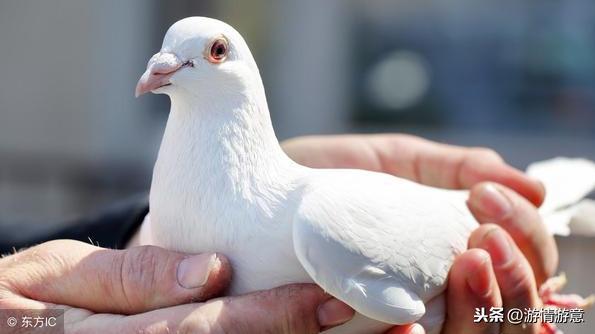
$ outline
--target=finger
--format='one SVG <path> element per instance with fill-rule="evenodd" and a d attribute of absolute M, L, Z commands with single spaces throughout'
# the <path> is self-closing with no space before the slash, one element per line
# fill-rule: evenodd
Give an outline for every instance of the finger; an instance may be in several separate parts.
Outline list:
<path fill-rule="evenodd" d="M 351 307 L 327 294 L 318 286 L 311 284 L 293 284 L 270 290 L 261 291 L 238 297 L 224 298 L 216 302 L 224 305 L 224 310 L 219 318 L 221 327 L 228 329 L 224 333 L 244 332 L 249 333 L 316 333 L 342 324 L 352 319 L 355 313 Z M 243 328 L 247 331 L 238 331 Z"/>
<path fill-rule="evenodd" d="M 124 314 L 137 313 L 172 305 L 207 299 L 221 292 L 228 284 L 231 274 L 229 263 L 224 257 L 213 254 L 204 254 L 191 256 L 151 246 L 138 247 L 125 250 L 110 250 L 71 240 L 57 240 L 39 245 L 5 259 L 17 264 L 4 269 L 7 284 L 21 295 L 31 299 L 83 308 L 96 312 L 106 312 Z"/>
<path fill-rule="evenodd" d="M 313 168 L 356 168 L 388 173 L 432 186 L 455 189 L 468 188 L 481 181 L 491 181 L 504 184 L 522 195 L 534 204 L 539 205 L 543 202 L 545 191 L 542 184 L 516 169 L 506 164 L 498 154 L 491 150 L 482 148 L 467 148 L 432 142 L 415 136 L 396 134 L 380 134 L 376 135 L 351 135 L 299 137 L 282 143 L 283 149 L 296 162 Z"/>
<path fill-rule="evenodd" d="M 371 140 L 372 150 L 378 153 L 378 158 L 386 171 L 395 175 L 411 179 L 418 182 L 433 186 L 454 189 L 469 188 L 482 181 L 491 181 L 505 185 L 514 190 L 536 205 L 541 205 L 545 195 L 545 190 L 540 182 L 529 177 L 522 172 L 506 164 L 498 154 L 492 150 L 483 148 L 467 148 L 436 143 L 418 137 L 402 135 L 374 135 Z"/>
<path fill-rule="evenodd" d="M 489 252 L 492 261 L 493 267 L 501 293 L 504 310 L 504 314 L 512 309 L 518 309 L 523 310 L 540 306 L 535 280 L 531 267 L 511 238 L 503 229 L 496 225 L 490 224 L 486 224 L 481 226 L 473 232 L 468 243 L 470 248 L 481 248 Z M 537 324 L 515 325 L 505 321 L 501 326 L 501 332 L 513 334 L 518 333 L 537 333 L 539 328 Z"/>
<path fill-rule="evenodd" d="M 311 284 L 294 284 L 270 290 L 257 292 L 242 296 L 216 299 L 203 304 L 186 305 L 157 310 L 142 314 L 119 319 L 116 323 L 110 322 L 110 327 L 126 332 L 131 328 L 138 329 L 151 328 L 151 331 L 162 332 L 219 334 L 230 333 L 318 333 L 323 330 L 345 323 L 353 317 L 354 311 L 350 307 L 326 294 L 318 286 Z M 87 322 L 83 328 L 91 328 Z"/>
<path fill-rule="evenodd" d="M 554 238 L 547 230 L 536 208 L 524 198 L 508 188 L 492 183 L 481 183 L 472 188 L 468 204 L 470 210 L 480 223 L 493 223 L 499 225 L 509 233 L 531 265 L 537 281 L 539 285 L 556 272 L 558 263 L 558 252 Z"/>
<path fill-rule="evenodd" d="M 447 292 L 447 317 L 441 334 L 450 334 L 499 333 L 499 324 L 482 321 L 475 322 L 475 312 L 477 308 L 485 310 L 488 315 L 491 307 L 502 307 L 500 292 L 492 266 L 489 254 L 482 249 L 471 249 L 457 257 L 450 271 Z"/>
<path fill-rule="evenodd" d="M 350 135 L 324 135 L 320 136 L 304 136 L 282 141 L 282 147 L 286 154 L 299 164 L 313 168 L 351 168 L 369 170 L 381 172 L 383 171 L 378 159 L 378 154 L 375 150 L 375 146 L 371 145 L 369 140 L 370 136 Z"/>
<path fill-rule="evenodd" d="M 411 324 L 413 325 L 396 326 L 392 328 L 384 334 L 424 334 L 426 333 L 424 329 L 421 325 L 417 324 Z"/>

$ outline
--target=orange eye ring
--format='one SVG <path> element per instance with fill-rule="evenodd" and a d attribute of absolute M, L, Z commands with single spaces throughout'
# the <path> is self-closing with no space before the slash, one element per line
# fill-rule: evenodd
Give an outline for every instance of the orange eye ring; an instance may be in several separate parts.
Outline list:
<path fill-rule="evenodd" d="M 214 64 L 219 64 L 226 60 L 229 52 L 229 44 L 227 40 L 223 37 L 219 37 L 214 40 L 206 51 L 207 54 L 206 57 L 208 61 Z"/>

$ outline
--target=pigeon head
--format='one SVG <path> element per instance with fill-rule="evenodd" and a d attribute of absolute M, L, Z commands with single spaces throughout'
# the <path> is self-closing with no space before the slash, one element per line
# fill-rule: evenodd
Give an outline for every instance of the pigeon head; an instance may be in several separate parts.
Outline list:
<path fill-rule="evenodd" d="M 166 34 L 160 51 L 151 57 L 146 70 L 138 82 L 135 93 L 137 97 L 148 92 L 159 94 L 166 94 L 173 98 L 177 96 L 183 96 L 206 97 L 215 95 L 219 96 L 226 91 L 242 92 L 248 89 L 256 81 L 260 82 L 260 76 L 255 62 L 245 41 L 237 31 L 226 23 L 214 19 L 202 17 L 189 17 L 179 21 L 170 27 Z"/>

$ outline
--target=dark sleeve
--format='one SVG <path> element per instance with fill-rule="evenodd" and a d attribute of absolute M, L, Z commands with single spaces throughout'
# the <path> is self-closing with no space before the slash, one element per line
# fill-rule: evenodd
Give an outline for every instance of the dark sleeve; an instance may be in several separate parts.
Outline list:
<path fill-rule="evenodd" d="M 93 244 L 108 248 L 123 248 L 141 224 L 149 209 L 147 195 L 133 197 L 118 203 L 94 215 L 59 225 L 54 229 L 40 233 L 23 233 L 13 227 L 7 228 L 0 225 L 0 254 L 6 254 L 24 247 L 28 247 L 51 240 L 60 239 L 70 239 L 88 242 L 92 239 Z"/>

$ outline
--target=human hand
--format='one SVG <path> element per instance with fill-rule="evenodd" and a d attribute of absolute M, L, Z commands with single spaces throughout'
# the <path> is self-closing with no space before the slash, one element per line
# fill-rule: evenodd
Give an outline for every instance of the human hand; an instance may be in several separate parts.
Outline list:
<path fill-rule="evenodd" d="M 505 311 L 514 308 L 523 310 L 542 307 L 537 288 L 542 284 L 544 279 L 554 274 L 559 260 L 554 239 L 545 229 L 536 208 L 524 198 L 504 186 L 490 183 L 482 183 L 472 188 L 468 205 L 475 217 L 482 225 L 472 233 L 468 243 L 469 250 L 456 259 L 451 269 L 447 291 L 447 319 L 443 330 L 443 334 L 488 333 L 539 333 L 539 324 L 514 325 L 508 322 L 500 323 L 473 323 L 474 308 L 483 308 L 489 312 L 490 307 L 504 307 Z M 493 197 L 502 196 L 501 202 L 494 201 Z M 541 278 L 535 273 L 541 273 Z"/>
<path fill-rule="evenodd" d="M 415 136 L 400 134 L 376 134 L 372 135 L 342 135 L 298 137 L 282 142 L 282 148 L 294 160 L 303 165 L 315 168 L 352 168 L 383 172 L 435 187 L 454 189 L 468 189 L 482 181 L 491 181 L 507 186 L 538 206 L 543 202 L 545 191 L 540 182 L 529 177 L 522 172 L 506 164 L 500 156 L 491 149 L 472 147 L 473 148 L 455 146 L 433 142 Z"/>
<path fill-rule="evenodd" d="M 447 317 L 444 327 L 444 334 L 457 333 L 498 332 L 499 327 L 472 323 L 475 307 L 526 307 L 538 307 L 537 287 L 556 271 L 558 260 L 558 253 L 552 236 L 547 233 L 535 206 L 543 203 L 544 189 L 540 183 L 504 163 L 501 157 L 491 150 L 479 148 L 466 148 L 434 143 L 411 135 L 360 135 L 303 137 L 284 142 L 283 146 L 288 155 L 301 164 L 321 168 L 357 168 L 389 173 L 431 186 L 460 189 L 472 188 L 468 204 L 470 210 L 481 225 L 471 236 L 469 242 L 469 250 L 457 258 L 451 270 L 447 296 Z M 390 334 L 403 334 L 424 331 L 419 326 L 393 327 Z M 537 326 L 522 327 L 503 324 L 505 332 L 537 332 Z M 499 243 L 492 240 L 514 240 L 511 244 Z M 503 254 L 510 254 L 509 261 L 502 261 Z M 494 181 L 500 185 L 483 181 Z"/>
<path fill-rule="evenodd" d="M 231 333 L 235 332 L 254 333 L 268 332 L 281 333 L 317 333 L 322 328 L 329 328 L 349 320 L 353 315 L 353 310 L 346 305 L 326 294 L 319 288 L 313 285 L 292 285 L 236 297 L 213 299 L 204 303 L 196 303 L 215 296 L 224 290 L 231 277 L 230 263 L 223 257 L 215 254 L 190 255 L 165 250 L 151 246 L 137 247 L 125 250 L 110 250 L 71 240 L 54 240 L 0 259 L 0 309 L 41 310 L 55 308 L 65 309 L 66 331 L 70 333 L 126 333 L 135 332 L 158 333 L 180 332 L 187 333 Z M 19 333 L 21 328 L 2 328 L 2 333 Z"/>

